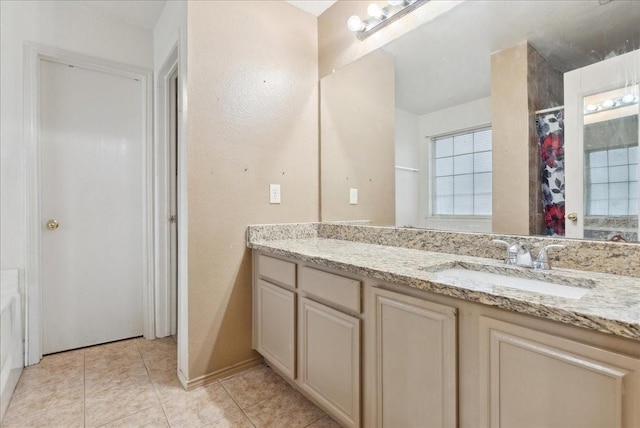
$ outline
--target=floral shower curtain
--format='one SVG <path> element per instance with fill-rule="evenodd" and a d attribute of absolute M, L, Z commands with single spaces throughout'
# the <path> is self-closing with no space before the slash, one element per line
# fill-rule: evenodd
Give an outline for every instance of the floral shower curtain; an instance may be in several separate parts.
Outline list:
<path fill-rule="evenodd" d="M 550 113 L 542 114 L 536 119 L 538 138 L 539 152 L 541 157 L 540 168 L 540 174 L 542 189 L 542 199 L 547 235 L 552 236 L 565 236 L 565 193 L 564 186 L 565 182 L 564 169 L 564 129 L 563 110 Z"/>

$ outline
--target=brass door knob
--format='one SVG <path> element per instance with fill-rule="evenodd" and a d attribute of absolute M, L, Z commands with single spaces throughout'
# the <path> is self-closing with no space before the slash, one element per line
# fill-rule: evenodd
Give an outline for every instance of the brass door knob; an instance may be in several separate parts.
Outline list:
<path fill-rule="evenodd" d="M 59 223 L 58 221 L 54 219 L 51 219 L 47 221 L 46 225 L 47 229 L 52 230 L 52 231 L 57 229 L 59 227 Z"/>
<path fill-rule="evenodd" d="M 578 218 L 577 213 L 569 213 L 566 217 L 568 220 L 573 221 L 577 221 Z"/>

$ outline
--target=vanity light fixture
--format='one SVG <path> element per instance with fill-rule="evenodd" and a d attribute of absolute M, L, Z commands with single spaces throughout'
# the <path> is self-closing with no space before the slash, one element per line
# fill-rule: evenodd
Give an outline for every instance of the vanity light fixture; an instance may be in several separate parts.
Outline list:
<path fill-rule="evenodd" d="M 615 102 L 613 100 L 609 99 L 606 100 L 602 102 L 602 107 L 606 109 L 608 109 L 614 106 L 615 104 Z"/>
<path fill-rule="evenodd" d="M 600 103 L 596 104 L 590 104 L 585 106 L 584 111 L 584 115 L 586 115 L 604 111 L 607 110 L 612 110 L 617 108 L 624 107 L 634 104 L 638 104 L 640 100 L 635 94 L 631 93 L 632 94 L 627 94 L 621 97 L 610 99 L 605 100 Z"/>
<path fill-rule="evenodd" d="M 368 15 L 373 18 L 375 18 L 379 20 L 385 19 L 387 16 L 387 11 L 380 8 L 377 4 L 373 3 L 368 6 L 367 11 Z"/>
<path fill-rule="evenodd" d="M 378 30 L 395 21 L 420 6 L 429 2 L 429 0 L 389 0 L 387 6 L 382 7 L 375 3 L 370 4 L 366 11 L 370 17 L 364 20 L 356 15 L 351 16 L 347 21 L 347 26 L 351 31 L 356 33 L 359 40 L 363 40 Z"/>

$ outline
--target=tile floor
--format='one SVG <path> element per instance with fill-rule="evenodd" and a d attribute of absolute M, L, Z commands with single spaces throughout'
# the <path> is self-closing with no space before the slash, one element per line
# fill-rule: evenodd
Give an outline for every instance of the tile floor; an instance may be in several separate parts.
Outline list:
<path fill-rule="evenodd" d="M 176 378 L 176 343 L 172 337 L 150 341 L 139 338 L 129 340 L 47 356 L 38 364 L 24 370 L 4 419 L 2 427 L 154 427 L 233 427 L 334 428 L 340 426 L 264 364 L 224 379 L 186 392 Z"/>

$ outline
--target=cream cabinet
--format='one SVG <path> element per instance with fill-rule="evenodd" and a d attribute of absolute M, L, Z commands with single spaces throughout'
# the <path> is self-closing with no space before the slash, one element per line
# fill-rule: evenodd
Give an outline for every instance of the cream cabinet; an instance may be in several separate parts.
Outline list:
<path fill-rule="evenodd" d="M 300 318 L 300 382 L 303 389 L 326 408 L 330 409 L 333 416 L 345 427 L 360 427 L 360 319 L 306 298 L 302 298 Z"/>
<path fill-rule="evenodd" d="M 343 426 L 356 428 L 361 426 L 361 288 L 361 282 L 348 277 L 254 252 L 253 305 L 253 347 L 264 356 L 267 362 Z"/>
<path fill-rule="evenodd" d="M 258 319 L 256 324 L 258 328 L 256 332 L 256 350 L 264 356 L 275 366 L 290 378 L 295 378 L 295 305 L 296 297 L 294 293 L 259 279 L 256 289 L 257 308 L 256 315 Z"/>
<path fill-rule="evenodd" d="M 299 286 L 301 298 L 299 304 L 299 336 L 300 386 L 307 393 L 345 427 L 361 427 L 361 396 L 360 392 L 361 378 L 361 282 L 357 280 L 304 265 L 299 272 Z"/>
<path fill-rule="evenodd" d="M 482 426 L 497 427 L 590 427 L 597 428 L 640 427 L 640 359 L 613 352 L 487 317 L 480 317 L 480 376 L 482 419 Z"/>
<path fill-rule="evenodd" d="M 254 348 L 264 356 L 270 363 L 284 374 L 293 379 L 296 377 L 296 294 L 288 287 L 295 288 L 296 282 L 295 276 L 296 264 L 262 255 L 258 255 L 254 279 L 254 307 L 253 342 Z"/>
<path fill-rule="evenodd" d="M 640 427 L 640 347 L 636 341 L 476 303 L 303 262 L 297 262 L 254 252 L 253 305 L 253 345 L 273 368 L 344 427 L 422 428 L 437 427 L 477 428 L 482 427 Z"/>
<path fill-rule="evenodd" d="M 375 354 L 375 408 L 370 409 L 374 414 L 371 420 L 375 426 L 390 428 L 455 427 L 457 422 L 456 309 L 398 293 L 374 287 L 371 294 L 374 308 L 371 317 L 370 329 L 374 329 Z"/>

